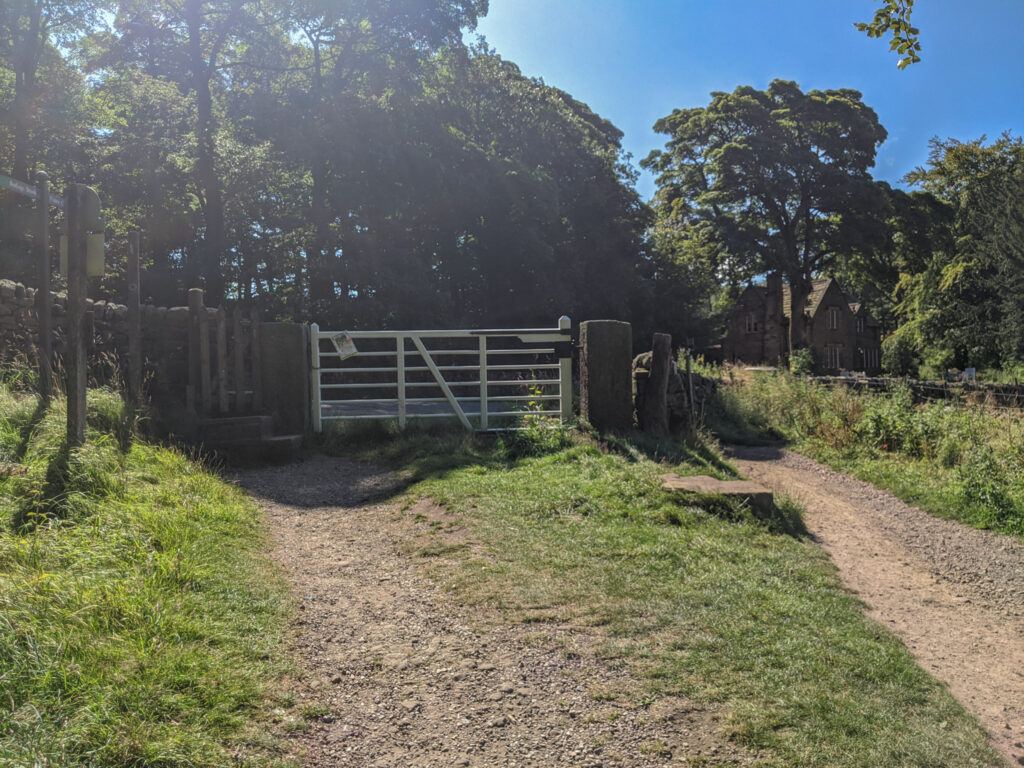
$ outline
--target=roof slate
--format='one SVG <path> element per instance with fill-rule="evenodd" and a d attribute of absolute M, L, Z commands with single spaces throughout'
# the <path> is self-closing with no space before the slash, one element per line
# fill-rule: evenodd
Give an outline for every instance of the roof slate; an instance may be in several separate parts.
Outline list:
<path fill-rule="evenodd" d="M 812 281 L 812 288 L 805 305 L 805 314 L 813 316 L 824 297 L 829 287 L 830 283 L 834 282 L 834 278 L 825 278 Z M 792 316 L 792 302 L 791 289 L 789 284 L 783 284 L 783 315 L 788 318 Z"/>

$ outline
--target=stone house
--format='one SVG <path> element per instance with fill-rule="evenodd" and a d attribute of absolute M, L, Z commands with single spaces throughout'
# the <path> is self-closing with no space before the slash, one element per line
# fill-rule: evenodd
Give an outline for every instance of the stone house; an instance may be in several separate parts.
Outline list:
<path fill-rule="evenodd" d="M 801 319 L 807 343 L 814 351 L 820 372 L 835 374 L 845 370 L 862 371 L 870 375 L 880 373 L 880 325 L 860 302 L 851 301 L 833 277 L 814 281 Z M 750 285 L 743 291 L 729 317 L 724 348 L 725 360 L 752 364 L 777 364 L 789 355 L 789 328 L 792 321 L 791 292 L 778 275 L 769 275 L 765 285 Z"/>

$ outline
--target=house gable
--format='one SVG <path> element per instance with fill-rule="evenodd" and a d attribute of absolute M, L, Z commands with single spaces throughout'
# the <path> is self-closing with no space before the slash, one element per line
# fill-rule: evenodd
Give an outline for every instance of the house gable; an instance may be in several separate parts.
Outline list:
<path fill-rule="evenodd" d="M 805 324 L 807 342 L 814 350 L 820 366 L 827 372 L 836 373 L 843 369 L 865 370 L 876 373 L 880 368 L 879 324 L 860 302 L 851 302 L 835 278 L 813 280 L 802 319 Z M 729 358 L 749 363 L 774 362 L 786 355 L 786 328 L 791 320 L 792 296 L 789 284 L 784 286 L 778 276 L 770 277 L 768 286 L 748 286 L 740 295 L 730 317 L 725 351 Z"/>

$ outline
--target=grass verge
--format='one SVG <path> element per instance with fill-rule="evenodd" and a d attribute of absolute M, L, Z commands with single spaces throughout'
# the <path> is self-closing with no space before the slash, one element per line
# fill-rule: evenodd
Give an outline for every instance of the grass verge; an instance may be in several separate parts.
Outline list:
<path fill-rule="evenodd" d="M 0 384 L 0 765 L 16 766 L 261 766 L 279 764 L 274 742 L 260 733 L 270 702 L 269 684 L 286 671 L 281 638 L 287 625 L 288 599 L 283 579 L 265 557 L 265 533 L 257 510 L 244 495 L 177 451 L 136 440 L 135 416 L 113 392 L 98 390 L 88 393 L 88 445 L 69 453 L 63 445 L 65 410 L 61 400 L 49 406 Z"/>
<path fill-rule="evenodd" d="M 712 427 L 722 440 L 745 443 L 784 439 L 797 450 L 887 490 L 935 515 L 1011 535 L 1024 536 L 1024 417 L 1017 411 L 991 411 L 967 404 L 928 403 L 915 405 L 911 392 L 903 387 L 886 393 L 857 393 L 842 387 L 830 388 L 785 374 L 762 375 L 721 388 L 719 409 L 712 415 Z"/>
<path fill-rule="evenodd" d="M 337 436 L 328 439 L 329 450 L 359 444 L 359 458 L 388 462 L 410 470 L 418 481 L 409 493 L 432 498 L 460 516 L 483 545 L 484 555 L 464 548 L 450 554 L 448 566 L 435 556 L 439 547 L 424 547 L 421 553 L 461 601 L 489 603 L 521 622 L 560 621 L 602 628 L 606 640 L 600 652 L 611 663 L 626 663 L 652 694 L 678 693 L 722 710 L 727 735 L 761 753 L 760 766 L 911 767 L 1001 765 L 978 724 L 941 685 L 916 666 L 908 651 L 886 630 L 863 616 L 860 604 L 844 591 L 825 553 L 807 539 L 781 532 L 794 527 L 755 517 L 742 508 L 714 509 L 682 504 L 661 489 L 657 476 L 665 471 L 698 472 L 692 457 L 706 455 L 707 447 L 662 445 L 663 464 L 648 459 L 651 447 L 629 451 L 623 441 L 604 442 L 579 433 L 537 429 L 493 439 L 413 433 L 383 441 Z"/>

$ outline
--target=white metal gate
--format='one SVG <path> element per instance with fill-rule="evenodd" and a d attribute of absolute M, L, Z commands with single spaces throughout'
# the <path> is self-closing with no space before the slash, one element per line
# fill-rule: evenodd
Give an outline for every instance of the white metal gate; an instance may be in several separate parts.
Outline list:
<path fill-rule="evenodd" d="M 571 322 L 563 315 L 556 328 L 477 330 L 369 331 L 338 332 L 321 331 L 316 323 L 311 325 L 313 427 L 319 433 L 327 420 L 396 419 L 403 429 L 410 418 L 456 417 L 466 430 L 497 431 L 517 426 L 523 416 L 551 416 L 568 422 L 572 414 Z"/>

